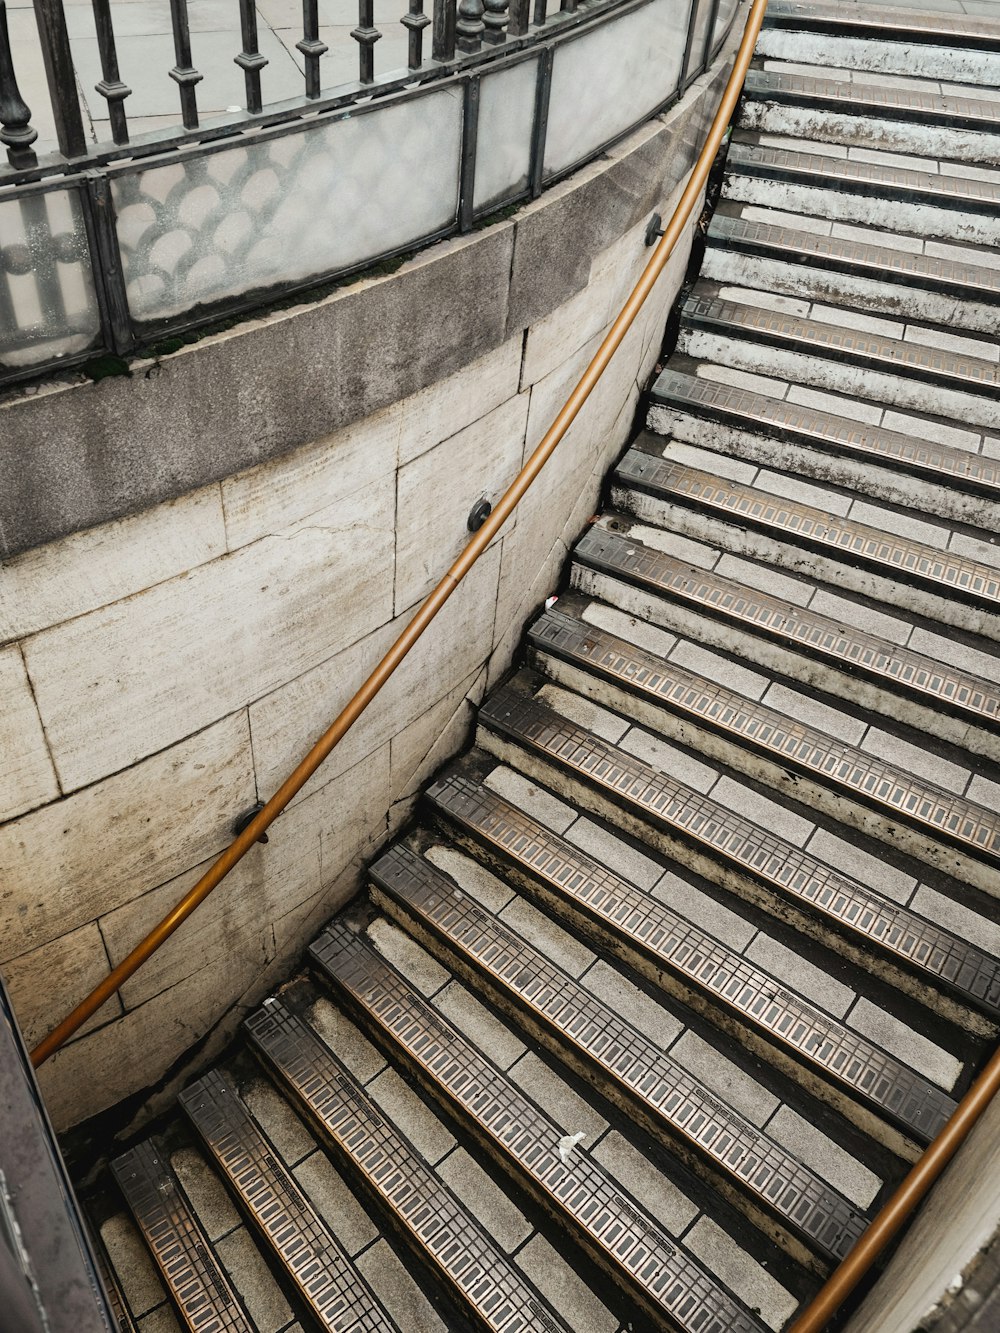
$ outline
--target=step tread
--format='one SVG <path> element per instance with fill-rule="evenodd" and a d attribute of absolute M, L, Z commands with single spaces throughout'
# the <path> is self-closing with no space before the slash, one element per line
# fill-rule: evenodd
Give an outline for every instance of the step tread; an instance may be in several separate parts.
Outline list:
<path fill-rule="evenodd" d="M 486 1327 L 501 1333 L 534 1333 L 534 1329 L 566 1333 L 565 1325 L 541 1303 L 540 1298 L 411 1145 L 351 1075 L 311 1026 L 274 999 L 246 1020 L 245 1027 L 253 1043 L 357 1175 L 390 1211 L 397 1223 L 462 1303 L 467 1303 Z"/>
<path fill-rule="evenodd" d="M 382 958 L 346 925 L 338 922 L 330 925 L 310 947 L 310 955 L 339 989 L 349 995 L 386 1040 L 408 1056 L 450 1105 L 454 1105 L 526 1180 L 530 1180 L 548 1203 L 612 1267 L 619 1270 L 644 1294 L 650 1306 L 695 1333 L 760 1333 L 766 1326 L 743 1309 L 684 1248 L 673 1242 L 636 1201 L 624 1197 L 616 1181 L 585 1151 L 566 1157 L 565 1136 L 536 1106 Z"/>
<path fill-rule="evenodd" d="M 582 1054 L 595 1075 L 618 1084 L 640 1103 L 662 1127 L 688 1141 L 713 1164 L 832 1259 L 844 1258 L 863 1228 L 865 1215 L 789 1152 L 712 1094 L 666 1053 L 584 985 L 551 961 L 520 933 L 461 892 L 443 872 L 406 847 L 396 846 L 378 860 L 370 872 L 373 880 L 522 1005 Z"/>
<path fill-rule="evenodd" d="M 882 685 L 937 704 L 983 724 L 995 726 L 1000 722 L 1000 684 L 945 664 L 879 636 L 704 568 L 646 545 L 635 538 L 596 524 L 586 532 L 574 549 L 574 560 L 741 627 L 774 639 L 788 647 L 861 672 Z"/>
<path fill-rule="evenodd" d="M 203 1139 L 216 1165 L 264 1235 L 321 1327 L 335 1333 L 396 1333 L 397 1329 L 336 1239 L 277 1159 L 278 1155 L 229 1081 L 217 1071 L 210 1072 L 180 1093 L 180 1104 Z"/>
<path fill-rule="evenodd" d="M 213 1257 L 210 1243 L 181 1189 L 176 1176 L 167 1159 L 152 1141 L 144 1141 L 112 1162 L 113 1173 L 175 1303 L 192 1333 L 206 1333 L 207 1328 L 220 1333 L 256 1333 L 221 1266 Z"/>
<path fill-rule="evenodd" d="M 940 595 L 963 596 L 988 610 L 1000 605 L 1000 567 L 985 564 L 953 550 L 942 548 L 795 500 L 633 448 L 627 452 L 617 466 L 614 478 L 628 487 L 638 487 L 660 498 L 674 499 L 751 526 L 781 541 L 801 544 L 822 553 L 831 552 L 849 562 L 861 564 L 883 574 L 919 584 Z"/>
<path fill-rule="evenodd" d="M 801 721 L 653 654 L 556 608 L 547 610 L 528 628 L 529 640 L 539 649 L 557 654 L 664 706 L 833 785 L 874 805 L 888 817 L 902 816 L 985 855 L 1000 856 L 1000 814 L 930 782 L 910 769 L 904 770 Z"/>
<path fill-rule="evenodd" d="M 848 5 L 839 0 L 770 0 L 764 26 L 771 28 L 794 26 L 816 31 L 871 36 L 898 41 L 910 41 L 917 37 L 943 44 L 970 44 L 993 50 L 1000 45 L 1000 22 L 980 16 L 957 15 L 931 10 L 918 10 L 902 4 L 894 6 Z"/>
<path fill-rule="evenodd" d="M 819 74 L 810 75 L 767 69 L 750 69 L 745 84 L 746 93 L 753 100 L 775 100 L 786 103 L 834 107 L 854 115 L 880 114 L 887 118 L 903 118 L 949 124 L 957 122 L 990 128 L 1000 125 L 1000 108 L 992 101 L 972 96 L 932 92 L 919 88 L 905 88 L 852 81 L 848 75 L 840 79 Z"/>

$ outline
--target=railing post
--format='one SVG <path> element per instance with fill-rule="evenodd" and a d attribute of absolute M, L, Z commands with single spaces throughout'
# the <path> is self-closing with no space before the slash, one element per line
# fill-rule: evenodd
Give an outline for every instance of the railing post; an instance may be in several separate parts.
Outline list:
<path fill-rule="evenodd" d="M 497 45 L 503 42 L 506 37 L 507 10 L 510 0 L 484 0 L 484 19 L 485 31 L 483 35 L 483 42 L 492 45 Z"/>
<path fill-rule="evenodd" d="M 81 111 L 76 89 L 76 82 L 62 0 L 35 0 L 34 6 L 50 97 L 60 151 L 66 157 L 78 157 L 85 153 L 87 144 Z"/>
<path fill-rule="evenodd" d="M 454 59 L 456 50 L 456 12 L 457 0 L 434 0 L 432 55 L 436 61 L 449 61 Z"/>
<path fill-rule="evenodd" d="M 473 219 L 480 97 L 480 77 L 472 77 L 465 86 L 459 212 L 460 231 L 467 232 L 471 227 Z"/>
<path fill-rule="evenodd" d="M 530 164 L 530 192 L 533 199 L 541 194 L 544 171 L 544 156 L 547 133 L 547 126 L 554 56 L 554 50 L 552 45 L 544 47 L 538 60 L 534 115 L 532 134 Z M 545 0 L 539 0 L 543 5 Z"/>
<path fill-rule="evenodd" d="M 187 0 L 170 0 L 171 17 L 174 41 L 176 66 L 168 72 L 179 88 L 183 124 L 186 129 L 197 129 L 199 124 L 195 86 L 204 77 L 192 66 L 192 58 Z"/>
<path fill-rule="evenodd" d="M 303 39 L 296 43 L 296 47 L 304 56 L 306 91 L 306 97 L 312 99 L 319 98 L 321 89 L 320 68 L 320 59 L 328 50 L 328 46 L 319 39 L 318 24 L 318 0 L 303 0 Z"/>
<path fill-rule="evenodd" d="M 116 144 L 126 144 L 129 140 L 126 115 L 124 109 L 124 99 L 131 95 L 131 90 L 120 78 L 110 5 L 110 0 L 92 0 L 103 79 L 94 88 L 107 102 L 113 139 Z"/>
<path fill-rule="evenodd" d="M 37 132 L 30 124 L 31 111 L 21 96 L 16 80 L 9 37 L 6 9 L 6 0 L 0 0 L 0 142 L 6 145 L 8 159 L 12 168 L 21 169 L 37 165 L 37 157 L 31 146 L 37 139 Z"/>
<path fill-rule="evenodd" d="M 254 0 L 239 0 L 240 15 L 243 50 L 234 58 L 234 62 L 244 70 L 247 112 L 258 115 L 262 110 L 261 71 L 270 61 L 259 52 L 258 41 L 257 16 Z"/>
<path fill-rule="evenodd" d="M 371 84 L 374 80 L 374 46 L 382 34 L 374 25 L 374 0 L 359 0 L 359 24 L 350 34 L 359 44 L 359 81 L 363 84 Z"/>
<path fill-rule="evenodd" d="M 408 68 L 412 70 L 418 70 L 423 62 L 423 29 L 430 24 L 431 18 L 423 12 L 423 0 L 409 0 L 409 6 L 408 13 L 402 16 L 400 21 L 408 31 Z"/>
<path fill-rule="evenodd" d="M 530 19 L 530 0 L 510 0 L 509 13 L 509 19 L 507 31 L 509 37 L 518 37 L 526 35 Z"/>
<path fill-rule="evenodd" d="M 463 51 L 471 53 L 479 50 L 482 44 L 482 38 L 485 27 L 483 20 L 484 8 L 484 0 L 459 0 L 458 9 L 459 18 L 456 25 L 457 45 Z"/>
<path fill-rule="evenodd" d="M 90 248 L 93 276 L 106 337 L 113 352 L 123 355 L 135 350 L 136 342 L 129 307 L 116 226 L 114 205 L 110 182 L 102 172 L 90 171 L 86 173 L 86 190 L 84 214 Z"/>

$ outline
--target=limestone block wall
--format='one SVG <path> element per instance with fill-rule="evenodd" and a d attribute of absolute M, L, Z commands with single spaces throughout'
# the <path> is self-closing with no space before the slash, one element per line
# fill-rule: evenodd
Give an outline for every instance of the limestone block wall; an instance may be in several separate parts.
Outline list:
<path fill-rule="evenodd" d="M 0 960 L 28 1041 L 36 1040 L 151 927 L 230 839 L 233 819 L 273 789 L 342 706 L 464 543 L 468 511 L 481 496 L 495 501 L 542 435 L 648 257 L 642 238 L 651 211 L 668 212 L 704 133 L 725 79 L 727 55 L 674 109 L 507 221 L 428 250 L 395 272 L 206 339 L 161 362 L 137 363 L 131 378 L 49 386 L 0 406 L 0 748 Z M 508 665 L 526 618 L 555 586 L 568 547 L 595 508 L 603 473 L 625 442 L 687 262 L 683 244 L 608 373 L 542 478 L 386 691 L 270 832 L 199 912 L 42 1071 L 41 1082 L 57 1127 L 72 1126 L 126 1097 L 152 1111 L 231 1036 L 244 1012 L 281 979 L 321 922 L 358 887 L 360 865 L 409 813 L 422 783 L 467 737 L 473 707 Z"/>

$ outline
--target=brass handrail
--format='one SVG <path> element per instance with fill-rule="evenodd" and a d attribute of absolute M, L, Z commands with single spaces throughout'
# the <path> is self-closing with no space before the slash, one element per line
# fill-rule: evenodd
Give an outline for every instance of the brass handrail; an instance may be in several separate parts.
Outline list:
<path fill-rule="evenodd" d="M 36 1069 L 109 999 L 196 909 L 249 850 L 315 772 L 388 681 L 521 500 L 573 422 L 617 350 L 671 256 L 703 189 L 740 95 L 768 0 L 754 0 L 733 70 L 702 151 L 676 209 L 641 276 L 588 367 L 525 465 L 483 524 L 352 699 L 271 798 L 166 917 L 32 1050 L 31 1059 Z"/>

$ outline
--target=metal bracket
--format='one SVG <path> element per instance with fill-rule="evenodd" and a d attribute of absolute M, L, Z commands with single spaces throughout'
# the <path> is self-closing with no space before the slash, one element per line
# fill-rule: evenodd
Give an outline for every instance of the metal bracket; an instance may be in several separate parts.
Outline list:
<path fill-rule="evenodd" d="M 645 235 L 645 245 L 649 247 L 655 244 L 657 240 L 664 235 L 664 231 L 662 227 L 662 216 L 658 213 L 654 213 L 648 223 Z"/>
<path fill-rule="evenodd" d="M 467 519 L 467 527 L 470 532 L 477 532 L 483 525 L 492 512 L 492 504 L 482 497 L 473 507 Z"/>
<path fill-rule="evenodd" d="M 239 836 L 265 807 L 263 803 L 258 802 L 234 821 L 232 828 L 234 836 Z M 269 840 L 267 832 L 263 832 L 256 841 L 261 844 L 267 844 Z"/>

